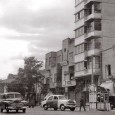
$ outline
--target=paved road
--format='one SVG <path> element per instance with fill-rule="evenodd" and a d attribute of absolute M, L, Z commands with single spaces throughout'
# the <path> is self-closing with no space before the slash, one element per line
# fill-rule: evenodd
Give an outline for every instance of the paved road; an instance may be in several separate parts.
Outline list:
<path fill-rule="evenodd" d="M 27 109 L 26 113 L 21 113 L 21 110 L 20 113 L 17 113 L 13 112 L 9 113 L 9 115 L 16 115 L 14 114 L 19 115 L 115 115 L 115 110 L 109 111 L 110 112 L 104 111 L 85 111 L 87 112 L 81 111 L 81 112 L 76 109 L 76 110 L 72 112 L 73 111 L 68 110 L 62 111 L 59 110 L 55 111 L 52 109 L 50 109 L 46 111 L 43 110 L 43 108 L 37 107 L 33 108 L 27 108 Z M 5 112 L 0 114 L 1 115 L 8 115 L 8 113 L 7 113 L 4 111 Z"/>

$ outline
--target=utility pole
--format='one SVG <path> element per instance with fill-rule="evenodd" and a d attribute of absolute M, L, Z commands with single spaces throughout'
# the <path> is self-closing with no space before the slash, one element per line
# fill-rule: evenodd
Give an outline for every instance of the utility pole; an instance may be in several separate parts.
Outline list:
<path fill-rule="evenodd" d="M 91 67 L 92 71 L 91 78 L 91 84 L 94 84 L 94 79 L 93 66 L 93 55 L 91 58 L 91 63 L 92 63 Z"/>

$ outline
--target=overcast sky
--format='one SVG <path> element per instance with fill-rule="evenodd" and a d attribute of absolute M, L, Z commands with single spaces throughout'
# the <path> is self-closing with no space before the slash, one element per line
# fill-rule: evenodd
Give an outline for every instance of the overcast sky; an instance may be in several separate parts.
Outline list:
<path fill-rule="evenodd" d="M 0 0 L 0 79 L 5 79 L 9 73 L 17 74 L 17 71 L 19 67 L 23 67 L 24 63 L 23 59 L 26 57 L 30 56 L 34 56 L 40 60 L 44 61 L 45 59 L 45 54 L 51 51 L 57 51 L 61 49 L 62 47 L 62 40 L 71 37 L 69 38 L 74 37 L 74 0 Z"/>

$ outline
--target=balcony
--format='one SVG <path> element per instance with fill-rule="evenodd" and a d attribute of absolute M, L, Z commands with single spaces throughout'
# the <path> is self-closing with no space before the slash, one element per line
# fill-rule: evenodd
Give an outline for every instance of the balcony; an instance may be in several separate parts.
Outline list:
<path fill-rule="evenodd" d="M 93 2 L 101 2 L 101 0 L 84 0 L 84 4 L 86 5 Z"/>
<path fill-rule="evenodd" d="M 84 71 L 75 72 L 75 77 L 73 78 L 78 78 L 92 75 L 92 69 L 91 68 L 89 69 L 84 69 Z M 100 75 L 100 69 L 93 68 L 93 74 L 96 75 Z"/>
<path fill-rule="evenodd" d="M 86 21 L 84 22 L 90 21 L 94 19 L 101 19 L 102 15 L 101 17 L 101 13 L 97 13 L 95 12 L 91 14 L 87 16 L 85 16 L 84 20 Z"/>
<path fill-rule="evenodd" d="M 92 75 L 92 68 L 88 69 L 85 69 L 84 72 L 85 75 Z M 93 74 L 95 75 L 99 75 L 100 73 L 100 69 L 98 68 L 93 68 Z"/>
<path fill-rule="evenodd" d="M 91 50 L 85 51 L 85 57 L 95 56 L 99 56 L 100 54 L 100 49 L 93 49 Z"/>
<path fill-rule="evenodd" d="M 102 32 L 98 30 L 94 30 L 94 31 L 89 32 L 85 34 L 85 39 L 93 37 L 101 37 Z"/>

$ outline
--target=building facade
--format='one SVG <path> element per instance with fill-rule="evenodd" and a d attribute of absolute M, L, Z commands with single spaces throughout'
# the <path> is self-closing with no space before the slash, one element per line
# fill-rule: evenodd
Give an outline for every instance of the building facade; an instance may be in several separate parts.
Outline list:
<path fill-rule="evenodd" d="M 74 79 L 76 79 L 76 87 L 80 87 L 79 86 L 82 88 L 78 91 L 77 90 L 77 95 L 76 100 L 79 100 L 79 97 L 84 96 L 87 102 L 89 101 L 88 98 L 89 100 L 88 88 L 90 84 L 100 85 L 101 82 L 104 78 L 105 77 L 104 70 L 105 67 L 102 65 L 105 63 L 105 59 L 103 54 L 102 52 L 107 49 L 111 47 L 115 44 L 115 33 L 114 35 L 115 27 L 115 11 L 114 13 L 115 7 L 115 1 L 113 0 L 75 0 L 75 56 L 74 60 L 75 64 L 75 70 Z"/>
<path fill-rule="evenodd" d="M 62 86 L 62 68 L 61 64 L 62 60 L 62 50 L 61 50 L 57 52 L 51 52 L 47 53 L 45 59 L 46 57 L 45 61 L 46 59 L 45 68 L 45 69 L 47 73 L 47 77 L 46 77 L 49 83 L 49 90 L 53 92 L 54 93 L 60 93 L 60 94 L 64 93 Z"/>
<path fill-rule="evenodd" d="M 75 99 L 75 93 L 73 93 L 75 89 L 75 84 L 76 86 L 75 80 L 72 80 L 72 79 L 74 76 L 74 38 L 66 38 L 68 39 L 63 40 L 62 45 L 62 49 L 56 52 L 50 52 L 46 54 L 46 58 L 45 69 L 47 72 L 48 73 L 46 78 L 48 79 L 49 77 L 49 89 L 54 93 L 60 94 L 64 94 L 68 97 L 74 99 Z"/>
<path fill-rule="evenodd" d="M 75 99 L 75 92 L 74 94 L 75 90 L 75 86 L 76 84 L 74 79 L 73 81 L 74 73 L 74 43 L 75 39 L 73 38 L 69 39 L 71 38 L 66 38 L 68 39 L 64 39 L 62 43 L 62 56 L 63 54 L 62 63 L 62 87 L 66 88 L 65 89 L 65 94 L 68 98 Z"/>
<path fill-rule="evenodd" d="M 89 86 L 94 83 L 96 87 L 97 86 L 101 84 L 105 81 L 110 80 L 115 78 L 115 69 L 114 71 L 115 65 L 115 11 L 115 0 L 75 0 L 75 32 L 75 38 L 69 39 L 71 38 L 64 39 L 62 43 L 62 49 L 56 52 L 50 52 L 46 54 L 46 64 L 45 68 L 48 73 L 48 77 L 50 86 L 49 86 L 52 91 L 57 92 L 56 88 L 63 89 L 65 89 L 61 91 L 68 97 L 72 99 L 75 99 L 78 104 L 81 97 L 82 96 L 84 96 L 84 98 L 88 103 L 89 101 Z"/>

